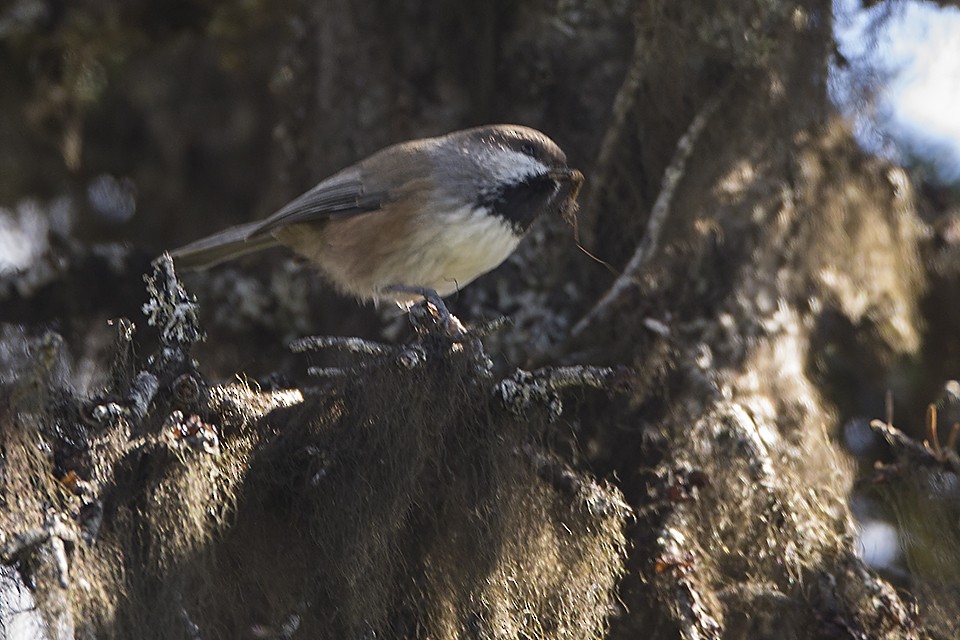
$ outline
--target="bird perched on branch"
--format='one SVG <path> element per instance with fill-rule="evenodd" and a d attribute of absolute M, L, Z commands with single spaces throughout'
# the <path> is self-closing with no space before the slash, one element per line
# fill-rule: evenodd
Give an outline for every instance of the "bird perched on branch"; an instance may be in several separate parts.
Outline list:
<path fill-rule="evenodd" d="M 499 265 L 510 255 L 540 213 L 557 212 L 573 224 L 576 211 L 576 198 L 584 179 L 580 171 L 567 167 L 565 154 L 551 139 L 535 129 L 513 125 L 489 125 L 390 146 L 328 178 L 262 221 L 236 226 L 171 252 L 180 268 L 199 269 L 272 246 L 285 245 L 314 262 L 337 289 L 367 301 L 391 300 L 405 306 L 421 298 L 439 300 Z"/>

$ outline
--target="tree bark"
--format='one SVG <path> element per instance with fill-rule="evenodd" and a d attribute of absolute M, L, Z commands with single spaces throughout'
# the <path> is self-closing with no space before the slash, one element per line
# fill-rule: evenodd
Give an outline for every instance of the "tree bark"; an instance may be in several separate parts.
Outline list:
<path fill-rule="evenodd" d="M 272 129 L 274 151 L 251 162 L 248 201 L 272 203 L 388 142 L 485 121 L 522 121 L 550 133 L 588 177 L 579 222 L 580 241 L 607 269 L 578 251 L 560 220 L 541 221 L 510 262 L 457 295 L 450 306 L 471 328 L 465 340 L 446 337 L 421 307 L 412 312 L 413 330 L 329 294 L 304 266 L 267 258 L 180 281 L 163 259 L 148 270 L 150 328 L 118 325 L 109 340 L 97 321 L 123 314 L 142 325 L 135 300 L 146 254 L 118 248 L 108 257 L 71 242 L 54 246 L 24 274 L 0 281 L 6 351 L 0 417 L 3 560 L 52 598 L 37 600 L 53 627 L 64 622 L 64 592 L 77 637 L 741 638 L 950 637 L 942 598 L 907 599 L 859 557 L 850 501 L 856 467 L 837 441 L 838 424 L 869 394 L 881 397 L 889 368 L 919 353 L 925 339 L 928 233 L 906 172 L 859 149 L 827 100 L 828 66 L 833 49 L 831 3 L 483 3 L 325 2 L 270 9 L 273 41 L 261 34 L 248 55 L 273 55 L 249 74 L 272 87 L 273 103 L 249 95 L 249 77 L 230 86 Z M 168 215 L 167 241 L 227 222 L 228 198 L 211 196 L 218 207 L 190 200 Z M 154 59 L 134 53 L 107 105 L 143 87 L 131 73 L 212 45 L 187 38 L 159 47 Z M 306 378 L 306 356 L 286 350 L 285 341 L 310 333 L 357 337 L 313 342 L 348 352 L 346 356 L 310 355 L 322 378 Z M 160 176 L 146 157 L 134 170 L 142 193 L 188 189 L 193 178 Z M 197 27 L 223 37 L 224 24 L 261 33 L 242 19 L 217 14 Z M 65 549 L 71 579 L 60 582 L 45 546 Z M 143 119 L 160 139 L 171 116 L 160 107 Z M 186 163 L 187 146 L 172 132 L 168 157 Z M 37 329 L 59 321 L 67 349 Z M 503 314 L 513 322 L 495 329 L 482 321 Z M 233 74 L 205 63 L 191 74 Z M 956 278 L 940 275 L 934 286 L 950 287 Z"/>

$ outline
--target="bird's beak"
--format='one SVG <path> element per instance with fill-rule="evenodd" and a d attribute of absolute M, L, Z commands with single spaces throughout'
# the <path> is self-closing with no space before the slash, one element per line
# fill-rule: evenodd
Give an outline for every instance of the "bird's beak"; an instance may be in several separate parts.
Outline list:
<path fill-rule="evenodd" d="M 564 168 L 552 170 L 548 173 L 549 177 L 561 186 L 561 192 L 566 191 L 567 196 L 564 200 L 562 204 L 561 214 L 564 220 L 576 229 L 576 214 L 578 210 L 576 199 L 583 184 L 584 180 L 583 174 L 577 169 Z"/>
<path fill-rule="evenodd" d="M 550 178 L 560 183 L 566 183 L 570 185 L 571 189 L 571 197 L 575 199 L 584 181 L 584 177 L 582 173 L 576 169 L 565 168 L 552 170 L 547 174 Z"/>

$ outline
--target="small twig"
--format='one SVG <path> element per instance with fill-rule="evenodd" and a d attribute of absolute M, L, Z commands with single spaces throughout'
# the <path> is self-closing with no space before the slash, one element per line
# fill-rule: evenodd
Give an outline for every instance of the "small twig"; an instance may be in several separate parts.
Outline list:
<path fill-rule="evenodd" d="M 166 252 L 152 263 L 153 272 L 144 276 L 150 298 L 142 307 L 143 312 L 147 317 L 148 325 L 158 327 L 165 346 L 178 346 L 187 350 L 195 343 L 205 338 L 199 324 L 199 308 L 195 297 L 187 293 L 183 286 L 177 278 L 172 258 Z"/>
<path fill-rule="evenodd" d="M 929 404 L 927 411 L 927 430 L 928 440 L 924 441 L 924 446 L 932 450 L 936 457 L 942 458 L 943 452 L 940 446 L 937 428 L 937 412 L 935 404 Z"/>
<path fill-rule="evenodd" d="M 575 366 L 549 367 L 532 372 L 534 377 L 544 381 L 548 389 L 555 391 L 575 386 L 602 389 L 619 388 L 629 377 L 631 371 L 622 367 L 602 367 L 577 365 Z"/>
<path fill-rule="evenodd" d="M 492 334 L 512 324 L 512 319 L 506 316 L 502 316 L 492 320 L 486 321 L 469 328 L 468 333 L 457 340 L 482 338 Z"/>
<path fill-rule="evenodd" d="M 378 356 L 385 356 L 390 354 L 394 351 L 395 347 L 355 337 L 325 336 L 310 336 L 293 341 L 289 346 L 290 350 L 297 354 L 309 351 L 317 351 L 329 348 L 335 348 L 343 351 Z"/>
<path fill-rule="evenodd" d="M 383 354 L 392 356 L 392 361 L 405 369 L 414 369 L 424 364 L 427 360 L 426 350 L 416 344 L 400 347 L 385 347 L 388 351 Z M 373 361 L 361 362 L 345 367 L 330 367 L 312 366 L 307 368 L 307 374 L 313 377 L 324 378 L 341 378 L 350 376 L 384 362 L 385 358 L 379 357 Z M 370 355 L 380 355 L 364 350 L 358 352 Z M 316 338 L 308 338 L 313 341 Z"/>
<path fill-rule="evenodd" d="M 954 450 L 945 450 L 939 447 L 939 443 L 919 443 L 895 427 L 880 420 L 872 420 L 870 424 L 871 429 L 881 435 L 898 456 L 909 458 L 925 466 L 945 468 L 955 474 L 960 475 L 960 458 Z"/>
<path fill-rule="evenodd" d="M 411 344 L 395 346 L 354 337 L 326 336 L 313 336 L 301 338 L 290 343 L 290 350 L 297 353 L 333 348 L 346 352 L 359 354 L 376 358 L 373 362 L 362 362 L 351 367 L 311 367 L 307 369 L 310 376 L 332 378 L 343 377 L 388 358 L 405 369 L 412 369 L 420 366 L 427 361 L 427 350 L 424 346 L 428 336 L 435 338 L 438 334 L 425 330 L 425 325 L 421 325 L 418 339 Z M 511 319 L 503 317 L 482 323 L 468 331 L 464 329 L 455 316 L 447 315 L 446 328 L 439 335 L 441 344 L 454 350 L 464 350 L 463 343 L 468 343 L 472 350 L 480 356 L 484 355 L 480 338 L 498 330 L 509 323 Z M 429 306 L 421 303 L 411 308 L 410 314 L 412 319 L 417 309 L 421 314 L 430 312 L 424 310 Z M 457 329 L 451 332 L 451 328 Z"/>
<path fill-rule="evenodd" d="M 348 376 L 356 372 L 356 368 L 321 367 L 316 366 L 307 367 L 307 375 L 319 378 L 340 378 Z"/>
<path fill-rule="evenodd" d="M 931 450 L 935 457 L 939 460 L 943 461 L 950 457 L 957 458 L 957 452 L 955 448 L 958 435 L 960 431 L 960 424 L 953 424 L 945 446 L 941 445 L 938 431 L 937 412 L 935 403 L 928 405 L 927 420 L 928 418 L 928 441 L 924 441 L 924 446 Z"/>
<path fill-rule="evenodd" d="M 712 117 L 722 103 L 733 84 L 729 82 L 707 101 L 691 122 L 687 130 L 679 140 L 673 158 L 664 173 L 660 191 L 651 211 L 644 236 L 624 270 L 607 292 L 588 314 L 578 322 L 571 332 L 572 337 L 580 335 L 594 323 L 606 318 L 614 302 L 627 290 L 640 282 L 640 275 L 657 251 L 662 228 L 670 210 L 676 189 L 685 174 L 686 164 L 691 155 L 696 143 Z"/>
<path fill-rule="evenodd" d="M 495 392 L 507 408 L 516 415 L 523 415 L 535 404 L 546 406 L 554 419 L 562 413 L 562 403 L 558 391 L 574 386 L 616 390 L 623 386 L 629 375 L 629 370 L 622 367 L 568 366 L 566 367 L 548 367 L 529 372 L 518 368 L 510 377 L 501 380 L 495 388 Z"/>

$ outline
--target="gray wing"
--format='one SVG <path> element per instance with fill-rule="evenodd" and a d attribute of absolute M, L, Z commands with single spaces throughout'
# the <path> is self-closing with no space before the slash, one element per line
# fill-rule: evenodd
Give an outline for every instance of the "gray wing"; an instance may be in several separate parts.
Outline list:
<path fill-rule="evenodd" d="M 192 269 L 202 269 L 239 256 L 280 244 L 273 236 L 277 230 L 290 225 L 324 221 L 381 210 L 393 199 L 404 193 L 408 195 L 430 191 L 434 183 L 429 179 L 432 163 L 423 159 L 443 138 L 407 142 L 385 149 L 321 182 L 315 187 L 298 197 L 265 220 L 234 227 L 176 250 L 172 254 L 178 265 Z M 396 159 L 398 155 L 402 157 L 402 163 Z"/>
<path fill-rule="evenodd" d="M 295 199 L 258 225 L 251 231 L 251 236 L 270 233 L 280 227 L 295 224 L 313 222 L 380 210 L 389 195 L 383 191 L 368 192 L 357 168 L 351 168 L 329 178 Z"/>
<path fill-rule="evenodd" d="M 260 226 L 260 221 L 232 227 L 179 248 L 170 252 L 178 269 L 187 270 L 202 270 L 232 259 L 277 245 L 277 241 L 270 235 L 254 235 L 255 227 Z"/>
<path fill-rule="evenodd" d="M 263 221 L 250 223 L 230 228 L 170 252 L 179 268 L 190 270 L 204 269 L 237 257 L 277 245 L 278 241 L 273 236 L 273 232 L 281 227 L 293 224 L 313 222 L 379 210 L 387 199 L 388 195 L 383 189 L 369 192 L 365 189 L 359 168 L 351 168 L 338 173 L 297 198 Z"/>

